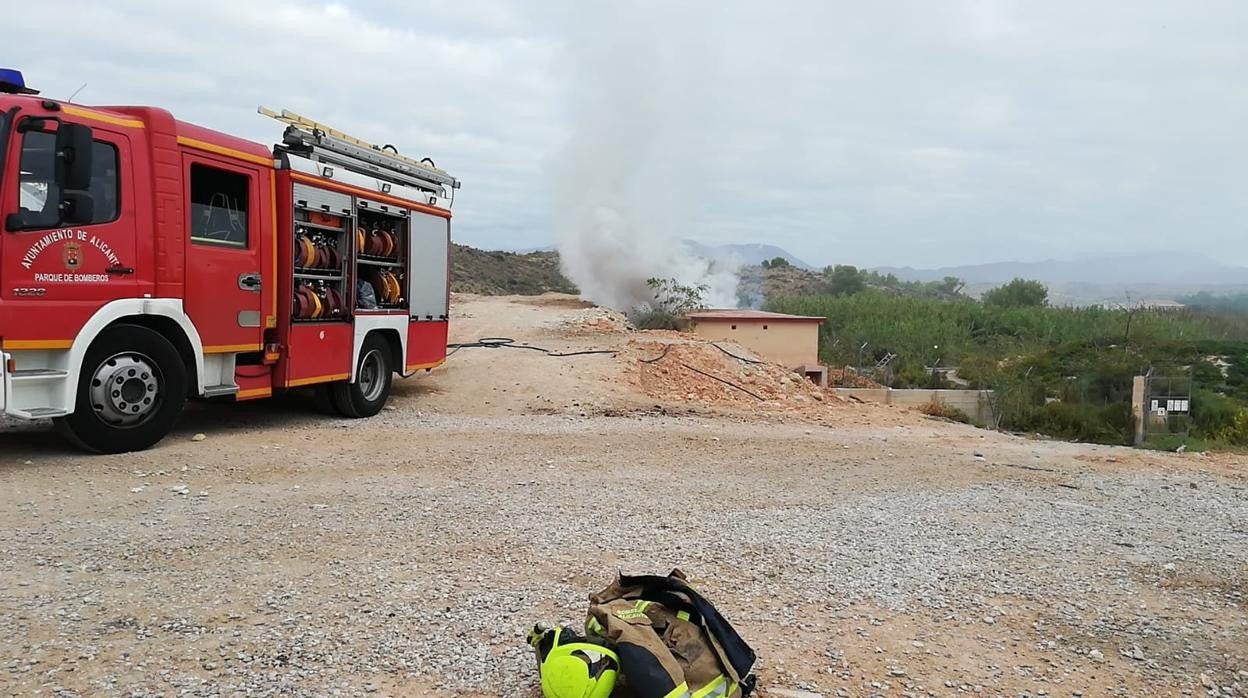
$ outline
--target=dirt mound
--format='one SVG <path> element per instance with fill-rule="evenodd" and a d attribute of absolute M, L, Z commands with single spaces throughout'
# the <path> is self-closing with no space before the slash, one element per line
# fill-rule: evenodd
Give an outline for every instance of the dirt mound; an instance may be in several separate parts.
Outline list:
<path fill-rule="evenodd" d="M 583 309 L 598 307 L 593 303 L 582 299 L 576 296 L 563 293 L 551 292 L 532 297 L 517 298 L 513 301 L 518 304 L 532 306 L 550 308 L 560 308 Z"/>
<path fill-rule="evenodd" d="M 773 409 L 826 409 L 826 404 L 844 402 L 841 398 L 786 368 L 763 361 L 738 345 L 729 343 L 715 344 L 672 333 L 654 334 L 647 332 L 630 339 L 623 356 L 636 365 L 629 378 L 644 394 L 656 399 L 677 402 Z"/>
<path fill-rule="evenodd" d="M 627 333 L 633 331 L 633 327 L 625 315 L 613 309 L 590 305 L 580 307 L 576 312 L 556 321 L 553 326 L 563 335 L 569 337 L 591 336 L 607 334 L 616 335 Z"/>

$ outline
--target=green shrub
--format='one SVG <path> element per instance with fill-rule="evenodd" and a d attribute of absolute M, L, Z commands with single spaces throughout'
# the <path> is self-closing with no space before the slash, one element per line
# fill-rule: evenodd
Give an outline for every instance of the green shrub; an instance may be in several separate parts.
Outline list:
<path fill-rule="evenodd" d="M 1017 431 L 1035 432 L 1072 440 L 1098 443 L 1128 445 L 1132 443 L 1134 435 L 1134 421 L 1129 403 L 1113 403 L 1103 406 L 1057 402 L 1053 402 L 1036 409 L 1027 411 L 1019 415 L 1019 419 L 1014 424 L 1002 424 L 1007 428 Z"/>
<path fill-rule="evenodd" d="M 1219 440 L 1222 434 L 1233 431 L 1236 419 L 1242 412 L 1242 407 L 1235 400 L 1205 389 L 1197 389 L 1192 396 L 1191 412 L 1193 420 L 1192 434 L 1200 439 Z"/>
<path fill-rule="evenodd" d="M 1222 342 L 1244 351 L 1243 342 L 1248 342 L 1248 316 L 1202 311 L 1123 310 L 1098 307 L 1003 308 L 987 306 L 968 299 L 949 301 L 900 295 L 869 289 L 851 295 L 783 297 L 769 302 L 766 308 L 780 312 L 827 317 L 826 337 L 841 339 L 834 349 L 825 343 L 826 356 L 836 364 L 856 363 L 858 345 L 869 342 L 868 354 L 877 359 L 885 352 L 898 353 L 901 361 L 927 365 L 939 357 L 944 365 L 958 365 L 969 355 L 991 356 L 999 360 L 1069 346 L 1082 346 L 1090 353 L 1103 353 L 1113 348 L 1126 349 L 1125 338 L 1146 364 L 1156 354 L 1166 355 L 1181 350 L 1186 363 L 1197 356 L 1197 342 Z M 1244 362 L 1244 381 L 1248 385 L 1248 361 Z M 1132 329 L 1127 339 L 1128 320 Z"/>
<path fill-rule="evenodd" d="M 989 290 L 983 294 L 983 301 L 985 305 L 1004 307 L 1041 307 L 1047 305 L 1048 290 L 1045 285 L 1037 281 L 1016 278 L 1010 282 L 1002 286 Z"/>
<path fill-rule="evenodd" d="M 1162 375 L 1191 375 L 1200 390 L 1193 397 L 1193 438 L 1230 444 L 1241 438 L 1248 444 L 1248 427 L 1235 420 L 1248 402 L 1248 316 L 1216 311 L 1046 307 L 998 307 L 964 298 L 941 300 L 869 289 L 850 295 L 777 298 L 767 305 L 769 310 L 828 318 L 820 333 L 822 359 L 833 365 L 870 365 L 892 352 L 893 387 L 927 387 L 933 378 L 925 366 L 954 366 L 972 388 L 993 390 L 993 416 L 1001 428 L 1107 443 L 1132 443 L 1134 427 L 1130 404 L 1133 378 L 1151 369 Z M 1225 377 L 1205 359 L 1209 356 L 1226 356 L 1230 364 Z"/>
<path fill-rule="evenodd" d="M 629 318 L 636 328 L 643 330 L 682 330 L 687 323 L 684 316 L 661 308 L 650 308 L 635 311 Z"/>
<path fill-rule="evenodd" d="M 1241 409 L 1235 416 L 1231 424 L 1228 425 L 1218 432 L 1218 441 L 1234 446 L 1248 446 L 1248 410 Z"/>

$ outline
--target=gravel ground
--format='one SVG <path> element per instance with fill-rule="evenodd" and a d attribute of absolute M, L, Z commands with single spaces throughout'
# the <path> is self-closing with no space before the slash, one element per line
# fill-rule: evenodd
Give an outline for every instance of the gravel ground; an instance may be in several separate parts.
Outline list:
<path fill-rule="evenodd" d="M 402 385 L 391 409 L 369 421 L 326 420 L 296 401 L 191 408 L 176 434 L 151 452 L 86 458 L 67 451 L 43 425 L 0 424 L 0 517 L 6 554 L 0 561 L 0 689 L 11 695 L 537 695 L 534 662 L 521 637 L 536 619 L 579 622 L 587 594 L 606 585 L 616 571 L 662 573 L 679 566 L 727 615 L 761 654 L 761 696 L 796 690 L 823 695 L 1248 695 L 1248 477 L 1238 460 L 1022 440 L 878 408 L 848 407 L 822 424 L 719 413 L 664 415 L 624 391 L 610 357 L 561 362 L 534 353 L 491 350 L 458 354 L 447 369 Z M 542 328 L 576 308 L 526 306 L 517 301 L 461 299 L 463 340 L 496 332 L 559 343 Z"/>

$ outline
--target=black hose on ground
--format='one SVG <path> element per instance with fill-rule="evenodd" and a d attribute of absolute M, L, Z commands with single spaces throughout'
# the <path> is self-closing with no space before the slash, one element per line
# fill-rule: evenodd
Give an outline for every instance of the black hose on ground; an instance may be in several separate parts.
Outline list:
<path fill-rule="evenodd" d="M 668 353 L 673 345 L 668 343 L 660 355 L 654 358 L 650 359 L 638 359 L 639 363 L 650 364 L 656 363 L 666 357 Z"/>
<path fill-rule="evenodd" d="M 760 401 L 764 401 L 765 398 L 747 389 L 742 386 L 699 369 L 683 362 L 679 362 L 681 366 L 702 375 L 739 390 L 751 396 Z"/>
<path fill-rule="evenodd" d="M 458 343 L 451 343 L 446 346 L 450 351 L 447 356 L 465 348 L 504 348 L 528 350 L 541 352 L 548 356 L 557 358 L 588 355 L 614 355 L 619 353 L 615 350 L 587 350 L 568 352 L 561 352 L 525 344 L 517 344 L 515 339 L 504 337 L 483 337 L 474 342 Z"/>
<path fill-rule="evenodd" d="M 692 366 L 684 362 L 678 361 L 678 364 L 687 369 L 741 391 L 751 396 L 760 401 L 765 401 L 765 398 L 736 383 L 712 374 Z M 645 364 L 654 364 L 665 358 L 674 344 L 668 344 L 659 356 L 649 359 L 638 359 L 639 362 Z M 720 348 L 724 352 L 749 363 L 757 364 L 762 362 L 754 361 L 740 357 L 736 357 L 727 351 Z"/>
<path fill-rule="evenodd" d="M 761 365 L 767 362 L 751 359 L 737 355 L 731 352 L 714 342 L 710 342 L 710 344 L 725 354 L 733 358 L 752 365 Z"/>

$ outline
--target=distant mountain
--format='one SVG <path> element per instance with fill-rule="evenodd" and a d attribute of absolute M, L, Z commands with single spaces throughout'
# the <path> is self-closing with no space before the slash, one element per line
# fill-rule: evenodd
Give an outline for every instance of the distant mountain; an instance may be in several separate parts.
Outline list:
<path fill-rule="evenodd" d="M 739 266 L 755 266 L 766 260 L 782 257 L 798 268 L 808 270 L 815 270 L 812 266 L 801 260 L 782 248 L 773 245 L 763 244 L 708 244 L 690 240 L 682 240 L 684 245 L 692 254 L 715 261 L 721 261 Z M 556 246 L 548 245 L 540 247 L 518 248 L 506 248 L 505 251 L 521 255 L 557 252 Z"/>
<path fill-rule="evenodd" d="M 684 245 L 695 255 L 714 261 L 722 261 L 744 266 L 757 265 L 764 261 L 780 257 L 785 259 L 792 265 L 801 269 L 810 270 L 814 268 L 785 250 L 774 245 L 762 244 L 706 244 L 691 240 L 683 240 Z"/>
<path fill-rule="evenodd" d="M 1139 254 L 1071 261 L 1007 262 L 926 269 L 916 269 L 909 267 L 882 267 L 875 270 L 882 274 L 893 274 L 902 280 L 921 281 L 935 281 L 954 275 L 970 284 L 1001 284 L 1016 278 L 1034 279 L 1049 284 L 1090 284 L 1098 286 L 1156 285 L 1175 286 L 1199 285 L 1207 286 L 1248 284 L 1248 268 L 1226 265 L 1193 253 L 1151 252 Z"/>

